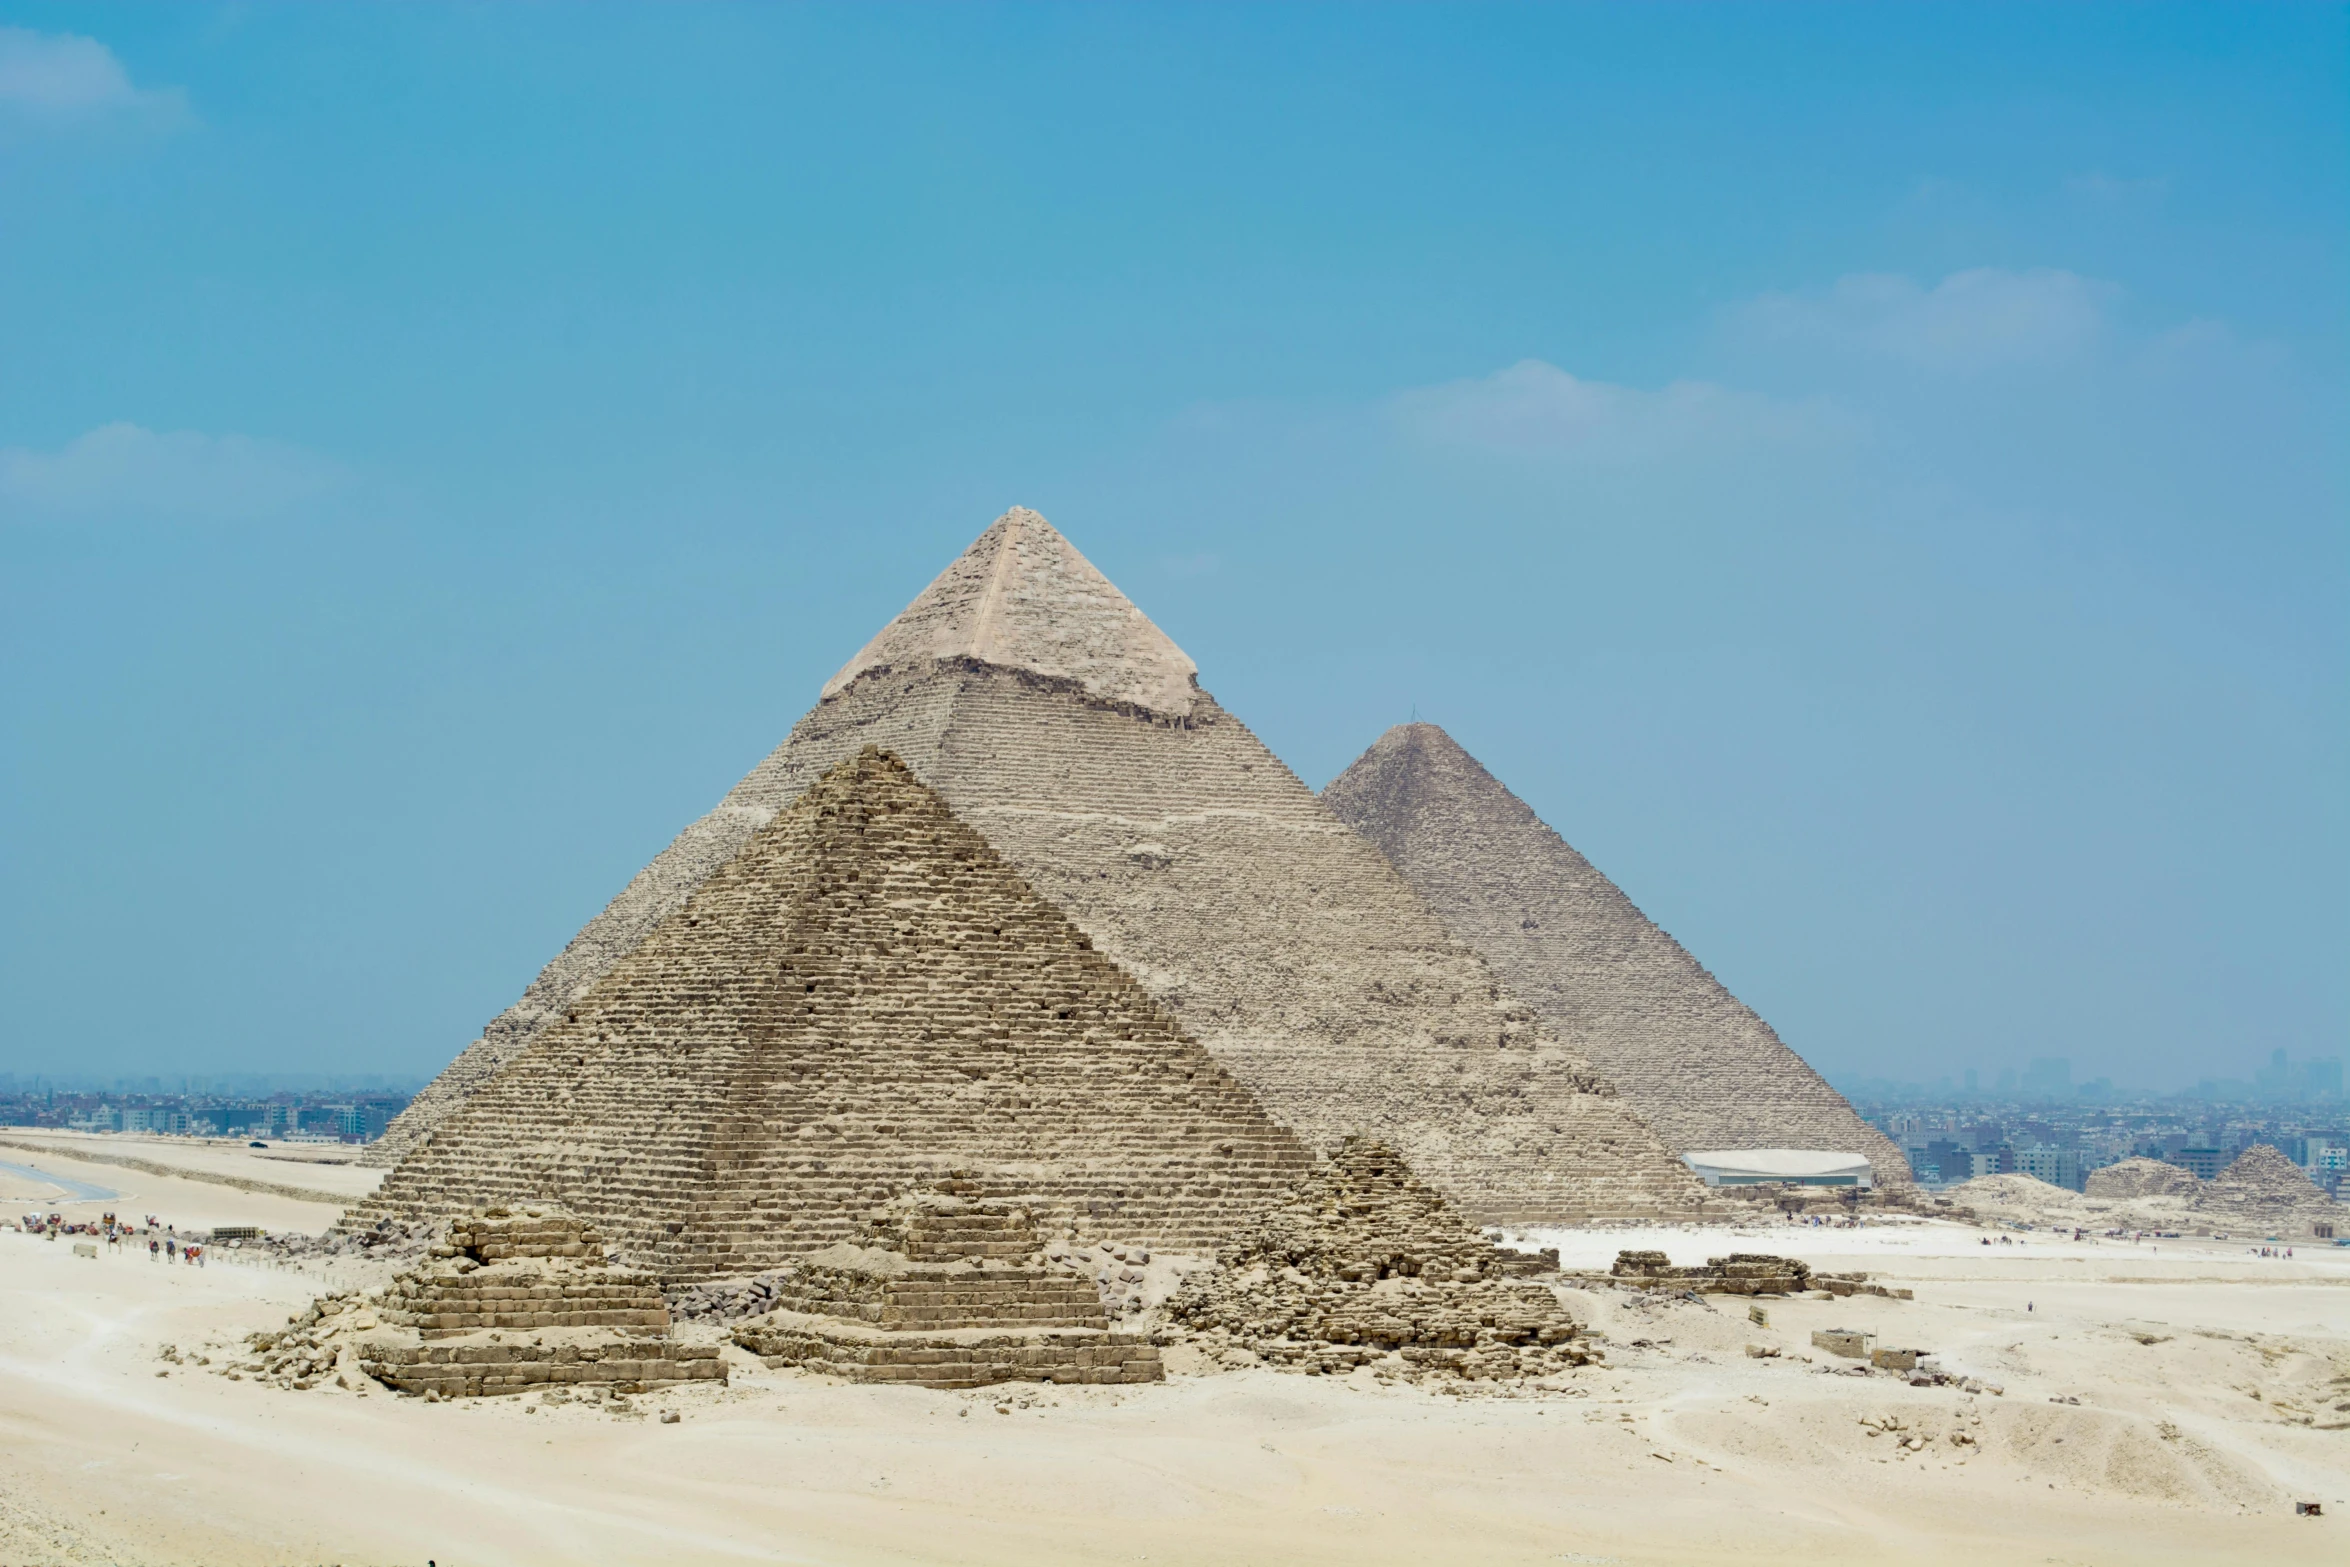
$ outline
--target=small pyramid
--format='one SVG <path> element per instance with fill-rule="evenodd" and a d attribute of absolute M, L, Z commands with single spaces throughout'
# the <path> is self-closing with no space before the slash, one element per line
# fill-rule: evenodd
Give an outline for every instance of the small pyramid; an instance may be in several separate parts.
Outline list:
<path fill-rule="evenodd" d="M 1006 512 L 824 686 L 822 696 L 832 699 L 866 674 L 911 671 L 963 661 L 1073 680 L 1094 698 L 1133 705 L 1165 718 L 1188 718 L 1199 696 L 1194 662 L 1038 513 L 1017 506 Z"/>
<path fill-rule="evenodd" d="M 2306 1235 L 2316 1223 L 2332 1224 L 2342 1208 L 2310 1180 L 2306 1173 L 2272 1145 L 2260 1144 L 2248 1149 L 2202 1188 L 2191 1207 L 2199 1219 L 2257 1228 L 2264 1233 Z"/>
<path fill-rule="evenodd" d="M 1438 726 L 1411 722 L 1392 728 L 1321 793 L 1326 806 L 1374 843 L 1462 942 L 1479 953 L 1565 1043 L 1583 1051 L 1672 1147 L 1681 1152 L 1769 1147 L 1843 1152 L 1867 1157 L 1879 1185 L 1907 1185 L 1912 1176 L 1901 1153 L 1683 948 Z"/>
<path fill-rule="evenodd" d="M 780 1276 L 773 1308 L 735 1327 L 731 1339 L 775 1368 L 790 1366 L 862 1381 L 941 1388 L 966 1388 L 1016 1380 L 1092 1384 L 1160 1381 L 1165 1376 L 1157 1350 L 1145 1337 L 1112 1330 L 1094 1282 L 1044 1255 L 1039 1235 L 1024 1210 L 966 1196 L 967 1180 L 949 1179 L 937 1190 L 909 1192 L 872 1216 L 860 1241 L 827 1248 Z"/>
<path fill-rule="evenodd" d="M 894 758 L 870 747 L 830 772 L 699 887 L 680 912 L 619 962 L 397 1165 L 347 1222 L 438 1220 L 493 1202 L 557 1201 L 670 1283 L 760 1271 L 857 1234 L 860 1214 L 951 1169 L 1062 1229 L 1153 1241 L 1171 1250 L 1208 1251 L 1308 1164 L 1307 1152 L 1148 997 Z"/>
<path fill-rule="evenodd" d="M 2085 1196 L 2102 1200 L 2128 1200 L 2147 1197 L 2191 1196 L 2205 1184 L 2195 1174 L 2181 1167 L 2150 1158 L 2135 1157 L 2089 1172 L 2085 1182 Z"/>
<path fill-rule="evenodd" d="M 782 744 L 639 873 L 420 1096 L 363 1158 L 390 1164 L 467 1103 L 632 952 L 676 919 L 691 897 L 824 773 L 871 744 L 900 757 L 1042 897 L 1060 910 L 1310 1148 L 1327 1151 L 1358 1131 L 1388 1138 L 1432 1184 L 1481 1222 L 1573 1222 L 1587 1217 L 1688 1217 L 1704 1204 L 1704 1188 L 1580 1052 L 1552 1037 L 1365 840 L 1342 824 L 1246 726 L 1195 684 L 1190 660 L 1035 514 L 1015 511 L 1000 519 L 836 678 Z"/>

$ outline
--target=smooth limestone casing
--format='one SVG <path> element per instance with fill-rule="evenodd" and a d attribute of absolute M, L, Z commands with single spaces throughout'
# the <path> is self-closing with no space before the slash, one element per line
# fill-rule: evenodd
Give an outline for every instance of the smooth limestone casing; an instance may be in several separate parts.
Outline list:
<path fill-rule="evenodd" d="M 1143 1236 L 1174 1250 L 1209 1250 L 1309 1165 L 1308 1153 L 1142 990 L 893 757 L 869 747 L 821 778 L 697 889 L 681 911 L 608 971 L 413 1150 L 345 1223 L 438 1220 L 481 1204 L 551 1200 L 594 1222 L 627 1256 L 673 1283 L 757 1272 L 855 1235 L 861 1213 L 948 1170 L 968 1171 L 993 1194 L 1016 1194 L 1063 1232 Z"/>
<path fill-rule="evenodd" d="M 1759 1147 L 1834 1150 L 1866 1156 L 1880 1186 L 1907 1186 L 1913 1177 L 1901 1152 L 1680 945 L 1435 724 L 1394 726 L 1322 792 L 1323 803 L 1375 845 L 1463 943 L 1477 951 L 1568 1045 L 1583 1051 L 1673 1148 L 1682 1152 Z"/>
<path fill-rule="evenodd" d="M 371 1157 L 391 1161 L 472 1094 L 829 767 L 873 743 L 899 756 L 1310 1145 L 1327 1150 L 1355 1131 L 1383 1135 L 1474 1216 L 1489 1223 L 1697 1212 L 1704 1190 L 1578 1049 L 1553 1039 L 1367 843 L 1334 817 L 1253 734 L 1192 682 L 1190 661 L 1035 514 L 1015 510 L 997 523 L 841 674 L 783 745 L 642 871 L 396 1123 Z"/>

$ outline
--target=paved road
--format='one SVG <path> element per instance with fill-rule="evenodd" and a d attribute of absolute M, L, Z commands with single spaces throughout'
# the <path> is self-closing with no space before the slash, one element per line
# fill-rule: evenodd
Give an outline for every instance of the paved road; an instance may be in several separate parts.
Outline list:
<path fill-rule="evenodd" d="M 0 1171 L 25 1179 L 47 1183 L 64 1189 L 66 1201 L 103 1201 L 116 1199 L 121 1195 L 118 1191 L 30 1166 L 0 1160 Z"/>

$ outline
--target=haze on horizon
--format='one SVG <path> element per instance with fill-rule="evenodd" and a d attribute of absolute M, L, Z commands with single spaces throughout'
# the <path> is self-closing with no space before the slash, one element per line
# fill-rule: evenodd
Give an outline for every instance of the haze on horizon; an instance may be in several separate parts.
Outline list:
<path fill-rule="evenodd" d="M 1441 724 L 1832 1078 L 1922 1079 L 2067 1059 L 2073 1078 L 2166 1088 L 2339 1051 L 2350 1024 L 2343 502 L 2350 96 L 2341 8 L 1787 9 L 111 9 L 29 6 L 0 19 L 0 761 L 0 1073 L 436 1072 L 648 858 L 778 742 L 832 674 L 1008 504 L 1036 506 L 1200 664 L 1200 681 L 1316 787 L 1412 714 Z"/>

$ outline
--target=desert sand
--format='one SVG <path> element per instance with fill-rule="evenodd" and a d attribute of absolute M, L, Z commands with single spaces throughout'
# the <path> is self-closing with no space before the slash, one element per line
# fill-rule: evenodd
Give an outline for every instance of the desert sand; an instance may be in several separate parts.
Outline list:
<path fill-rule="evenodd" d="M 1658 1299 L 1610 1289 L 1568 1291 L 1566 1301 L 1608 1337 L 1609 1363 L 1564 1377 L 1565 1390 L 1515 1397 L 1252 1370 L 1210 1372 L 1177 1346 L 1165 1385 L 1087 1390 L 1013 1384 L 962 1394 L 856 1386 L 765 1367 L 732 1348 L 732 1386 L 641 1398 L 630 1413 L 508 1399 L 442 1404 L 323 1388 L 301 1393 L 223 1376 L 243 1333 L 279 1325 L 323 1291 L 371 1282 L 384 1263 L 267 1264 L 221 1248 L 202 1270 L 0 1231 L 0 1562 L 1583 1562 L 1670 1563 L 2338 1561 L 2350 1484 L 2350 1250 L 2300 1246 L 2289 1260 L 2237 1242 L 2092 1240 L 1912 1220 L 1841 1229 L 1785 1225 L 1521 1232 L 1574 1267 L 1605 1267 L 1619 1247 L 1655 1247 L 1686 1263 L 1733 1250 L 1777 1251 L 1913 1289 L 1917 1298 L 1768 1299 L 1760 1328 L 1738 1298 Z M 321 1230 L 337 1210 L 219 1184 L 10 1149 L 5 1160 L 119 1192 L 110 1202 L 46 1203 L 69 1214 L 153 1211 L 184 1228 L 237 1223 Z M 1915 1387 L 1812 1350 L 1811 1330 L 1858 1327 L 1986 1388 Z"/>

